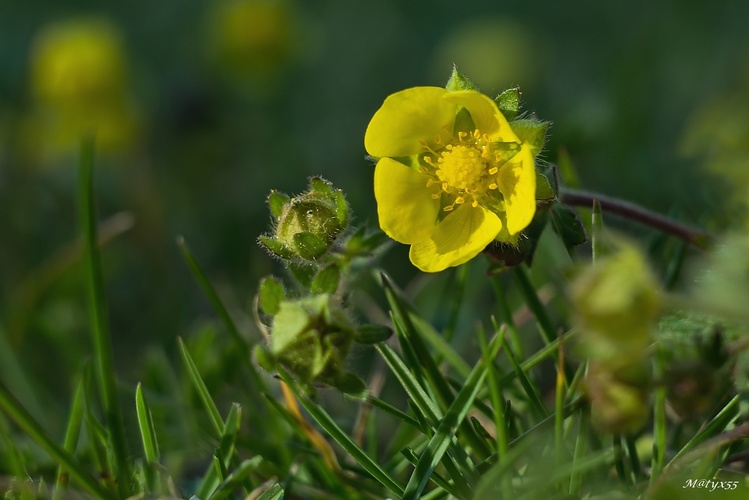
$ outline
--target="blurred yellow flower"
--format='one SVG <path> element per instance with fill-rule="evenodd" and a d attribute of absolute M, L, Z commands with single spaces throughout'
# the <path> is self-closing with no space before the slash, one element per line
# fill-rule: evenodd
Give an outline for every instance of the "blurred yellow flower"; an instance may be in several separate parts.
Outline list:
<path fill-rule="evenodd" d="M 106 20 L 85 18 L 59 22 L 45 27 L 36 37 L 32 48 L 30 73 L 34 107 L 28 126 L 31 142 L 30 149 L 33 154 L 53 157 L 77 148 L 83 134 L 95 133 L 99 149 L 119 149 L 129 146 L 133 141 L 137 127 L 137 117 L 127 90 L 128 71 L 123 47 L 118 31 Z"/>
<path fill-rule="evenodd" d="M 295 31 L 294 14 L 292 7 L 285 0 L 225 0 L 214 3 L 210 19 L 210 32 L 213 55 L 221 66 L 222 71 L 246 84 L 245 80 L 272 85 L 283 68 L 287 65 L 294 54 Z"/>
<path fill-rule="evenodd" d="M 50 26 L 44 29 L 35 40 L 32 64 L 32 81 L 34 94 L 39 100 L 53 105 L 67 107 L 89 105 L 94 101 L 108 100 L 122 93 L 125 74 L 125 64 L 119 36 L 109 24 L 100 20 L 77 20 Z"/>
<path fill-rule="evenodd" d="M 463 263 L 473 258 L 495 239 L 512 242 L 531 221 L 536 209 L 535 195 L 536 175 L 531 146 L 520 141 L 494 102 L 488 97 L 474 90 L 449 91 L 435 87 L 415 87 L 398 92 L 388 97 L 369 123 L 365 136 L 365 148 L 370 155 L 379 158 L 375 169 L 374 184 L 380 226 L 386 234 L 398 242 L 411 245 L 410 258 L 414 265 L 425 272 L 437 272 Z"/>

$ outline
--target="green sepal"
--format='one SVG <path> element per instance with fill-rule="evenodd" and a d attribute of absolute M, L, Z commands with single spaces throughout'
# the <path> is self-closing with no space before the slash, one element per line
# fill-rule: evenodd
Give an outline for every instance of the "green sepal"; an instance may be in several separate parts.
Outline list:
<path fill-rule="evenodd" d="M 342 190 L 338 189 L 335 192 L 335 205 L 336 217 L 341 227 L 345 228 L 348 226 L 349 216 L 349 207 L 344 194 Z"/>
<path fill-rule="evenodd" d="M 324 254 L 328 249 L 328 245 L 322 238 L 315 234 L 310 232 L 300 232 L 293 235 L 293 238 L 295 249 L 298 255 L 304 259 L 309 260 L 315 260 Z"/>
<path fill-rule="evenodd" d="M 329 384 L 337 389 L 347 396 L 357 400 L 366 400 L 369 395 L 367 384 L 354 374 L 346 372 L 341 374 L 329 383 Z"/>
<path fill-rule="evenodd" d="M 546 133 L 552 122 L 529 119 L 521 119 L 510 122 L 510 126 L 514 132 L 522 142 L 528 144 L 534 157 L 538 155 L 543 148 L 546 138 Z"/>
<path fill-rule="evenodd" d="M 283 193 L 279 192 L 275 190 L 272 190 L 267 199 L 270 210 L 274 218 L 278 219 L 281 215 L 285 206 L 290 202 L 290 197 Z"/>
<path fill-rule="evenodd" d="M 258 365 L 264 370 L 271 372 L 275 371 L 277 364 L 276 359 L 265 346 L 259 344 L 254 347 L 253 351 L 253 355 Z"/>
<path fill-rule="evenodd" d="M 551 218 L 552 226 L 555 231 L 560 237 L 565 246 L 569 249 L 575 246 L 585 243 L 588 239 L 586 230 L 580 218 L 575 211 L 567 207 L 561 206 L 556 206 L 551 209 Z"/>
<path fill-rule="evenodd" d="M 469 79 L 464 75 L 458 71 L 457 66 L 453 65 L 452 72 L 445 87 L 449 91 L 456 91 L 469 90 L 478 91 L 478 87 Z"/>
<path fill-rule="evenodd" d="M 301 303 L 297 302 L 286 301 L 281 304 L 278 313 L 273 317 L 272 332 L 272 341 L 271 350 L 273 354 L 277 356 L 282 354 L 291 346 L 298 342 L 300 337 L 307 329 L 310 322 L 311 315 Z"/>
<path fill-rule="evenodd" d="M 281 303 L 286 297 L 285 291 L 282 284 L 275 278 L 269 275 L 261 280 L 258 293 L 259 302 L 260 306 L 266 314 L 273 315 L 277 314 L 280 308 Z"/>
<path fill-rule="evenodd" d="M 296 281 L 305 288 L 309 288 L 317 270 L 317 268 L 310 264 L 299 261 L 289 263 L 288 269 Z"/>
<path fill-rule="evenodd" d="M 543 205 L 547 205 L 553 202 L 556 198 L 556 194 L 548 178 L 544 175 L 536 171 L 536 187 L 535 198 L 538 204 Z"/>
<path fill-rule="evenodd" d="M 514 267 L 524 262 L 530 266 L 537 248 L 539 240 L 548 220 L 548 211 L 542 210 L 537 212 L 535 216 L 527 228 L 518 234 L 516 240 L 512 243 L 496 241 L 485 249 L 485 253 L 491 257 L 492 261 L 487 274 L 493 275 L 498 274 L 512 267 Z"/>
<path fill-rule="evenodd" d="M 272 237 L 262 235 L 258 237 L 259 243 L 269 251 L 279 257 L 286 259 L 290 259 L 294 255 L 292 251 L 280 242 Z"/>
<path fill-rule="evenodd" d="M 320 194 L 326 199 L 330 201 L 334 201 L 335 197 L 335 191 L 330 182 L 320 177 L 315 176 L 315 177 L 310 178 L 309 191 Z"/>
<path fill-rule="evenodd" d="M 337 291 L 340 280 L 340 270 L 336 264 L 330 264 L 319 271 L 312 280 L 310 287 L 311 294 L 319 294 L 323 293 L 332 295 Z"/>
<path fill-rule="evenodd" d="M 387 340 L 393 333 L 389 327 L 378 324 L 365 324 L 357 327 L 353 337 L 355 342 L 362 344 L 373 344 Z"/>
<path fill-rule="evenodd" d="M 494 101 L 500 111 L 508 121 L 514 120 L 518 113 L 520 105 L 521 92 L 519 87 L 515 87 L 504 91 L 495 98 Z"/>
<path fill-rule="evenodd" d="M 454 125 L 453 134 L 456 137 L 458 137 L 460 132 L 471 134 L 476 128 L 472 117 L 469 111 L 465 108 L 461 108 L 457 113 Z"/>
<path fill-rule="evenodd" d="M 363 255 L 370 254 L 382 245 L 390 241 L 389 237 L 383 232 L 378 230 L 369 234 L 366 231 L 366 227 L 362 226 L 357 231 L 348 238 L 345 244 L 346 253 L 350 255 Z"/>

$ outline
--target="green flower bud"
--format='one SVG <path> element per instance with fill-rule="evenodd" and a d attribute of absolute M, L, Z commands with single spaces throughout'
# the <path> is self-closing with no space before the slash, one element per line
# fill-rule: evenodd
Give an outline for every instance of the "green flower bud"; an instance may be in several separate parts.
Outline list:
<path fill-rule="evenodd" d="M 268 355 L 294 375 L 300 383 L 310 386 L 315 383 L 323 383 L 335 386 L 344 376 L 344 363 L 354 337 L 354 328 L 346 316 L 331 300 L 330 295 L 321 294 L 294 300 L 285 300 L 281 302 L 271 324 L 270 344 L 268 350 Z M 272 366 L 264 358 L 264 366 Z"/>
<path fill-rule="evenodd" d="M 276 223 L 274 234 L 261 236 L 259 240 L 262 245 L 278 256 L 285 259 L 300 258 L 306 261 L 316 261 L 332 249 L 340 235 L 347 229 L 349 216 L 349 207 L 342 192 L 334 187 L 328 182 L 318 177 L 310 179 L 310 185 L 308 191 L 296 197 L 290 198 L 282 193 L 273 190 L 267 200 Z"/>
<path fill-rule="evenodd" d="M 589 266 L 574 282 L 571 289 L 571 298 L 576 310 L 578 326 L 596 350 L 608 350 L 611 354 L 640 353 L 650 341 L 650 331 L 659 313 L 661 302 L 658 290 L 658 283 L 649 270 L 644 258 L 638 250 L 633 247 L 620 244 L 620 249 Z"/>
<path fill-rule="evenodd" d="M 637 431 L 646 421 L 649 415 L 650 408 L 649 399 L 650 387 L 648 370 L 644 363 L 638 367 L 629 366 L 622 369 L 613 369 L 608 364 L 596 362 L 589 365 L 589 370 L 585 382 L 585 388 L 591 403 L 591 416 L 593 424 L 598 428 L 607 432 L 628 433 Z M 638 371 L 638 376 L 633 376 L 633 371 Z"/>

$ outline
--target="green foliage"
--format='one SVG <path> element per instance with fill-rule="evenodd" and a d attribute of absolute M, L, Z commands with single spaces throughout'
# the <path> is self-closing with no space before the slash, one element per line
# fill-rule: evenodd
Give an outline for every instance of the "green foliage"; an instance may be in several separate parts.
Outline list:
<path fill-rule="evenodd" d="M 678 286 L 684 253 L 669 254 L 653 244 L 649 254 L 608 237 L 601 204 L 593 201 L 589 230 L 581 212 L 568 205 L 554 175 L 536 174 L 537 217 L 515 241 L 485 250 L 495 262 L 460 266 L 453 273 L 425 278 L 385 272 L 386 237 L 381 232 L 353 226 L 351 208 L 343 192 L 317 176 L 310 179 L 307 192 L 293 198 L 274 190 L 267 198 L 273 229 L 258 240 L 285 265 L 284 278 L 263 277 L 254 302 L 246 290 L 232 296 L 222 278 L 210 277 L 183 238 L 177 240 L 184 263 L 213 312 L 192 311 L 194 323 L 165 347 L 149 347 L 142 359 L 118 358 L 107 306 L 121 297 L 107 286 L 107 263 L 117 250 L 103 252 L 94 198 L 92 142 L 86 141 L 81 156 L 79 193 L 82 281 L 73 292 L 88 297 L 90 340 L 74 347 L 92 362 L 72 370 L 59 369 L 64 403 L 48 407 L 51 389 L 42 386 L 11 335 L 0 328 L 0 489 L 7 499 L 90 495 L 96 498 L 412 498 L 686 498 L 701 481 L 735 485 L 726 498 L 745 498 L 749 487 L 744 476 L 749 432 L 746 237 L 737 233 L 707 255 L 697 257 L 700 278 L 693 286 Z M 495 100 L 519 137 L 539 154 L 549 123 L 518 118 L 520 92 L 514 87 Z M 80 326 L 73 319 L 54 327 L 66 346 Z M 447 85 L 448 90 L 476 89 L 456 68 Z M 648 261 L 665 263 L 665 272 L 650 272 Z M 148 300 L 168 300 L 154 289 Z"/>

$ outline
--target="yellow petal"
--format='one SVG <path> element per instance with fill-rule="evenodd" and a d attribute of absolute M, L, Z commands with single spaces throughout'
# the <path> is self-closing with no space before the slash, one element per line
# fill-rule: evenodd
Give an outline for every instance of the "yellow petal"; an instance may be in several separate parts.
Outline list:
<path fill-rule="evenodd" d="M 524 229 L 532 221 L 536 207 L 535 195 L 536 183 L 536 175 L 533 157 L 530 146 L 524 144 L 519 152 L 506 164 L 501 167 L 498 176 L 498 187 L 504 197 L 507 225 L 507 229 L 510 234 L 515 234 Z"/>
<path fill-rule="evenodd" d="M 439 200 L 432 199 L 430 195 L 438 191 L 438 186 L 427 188 L 427 176 L 389 158 L 381 158 L 375 167 L 374 188 L 380 226 L 385 233 L 396 241 L 407 244 L 422 240 L 430 236 L 435 226 L 439 209 Z"/>
<path fill-rule="evenodd" d="M 464 106 L 470 113 L 476 128 L 483 134 L 488 134 L 494 141 L 509 142 L 518 142 L 517 136 L 515 135 L 507 121 L 493 101 L 488 96 L 476 91 L 467 90 L 461 91 L 449 92 L 444 95 L 443 99 L 458 106 Z"/>
<path fill-rule="evenodd" d="M 436 147 L 435 136 L 441 136 L 444 142 L 452 132 L 456 114 L 456 106 L 443 100 L 442 96 L 448 92 L 444 88 L 432 87 L 415 87 L 398 92 L 387 97 L 380 109 L 376 112 L 369 124 L 365 134 L 365 149 L 371 155 L 377 157 L 394 157 L 407 156 L 424 151 L 420 143 L 426 143 L 431 147 Z"/>
<path fill-rule="evenodd" d="M 412 263 L 421 270 L 427 272 L 438 272 L 450 267 L 459 265 L 473 258 L 487 246 L 499 232 L 502 226 L 501 222 L 495 214 L 480 207 L 475 208 L 469 205 L 462 205 L 441 221 L 435 228 L 431 237 L 413 244 L 410 250 L 410 258 Z"/>

